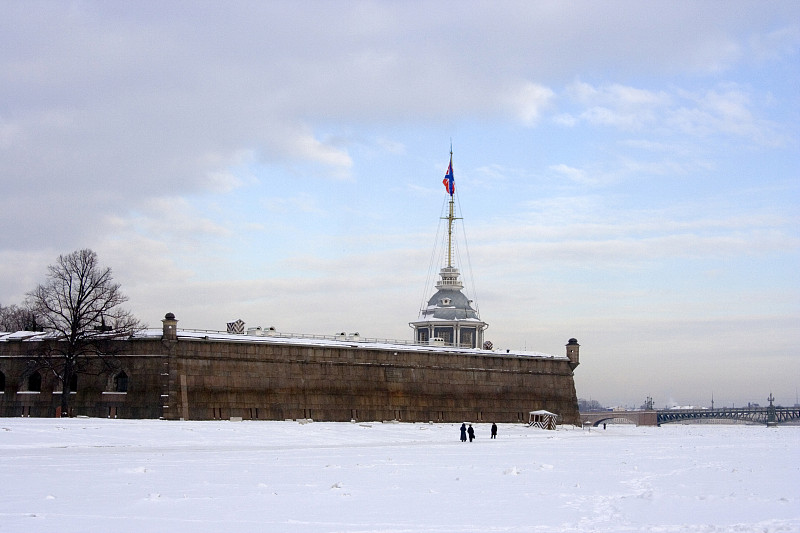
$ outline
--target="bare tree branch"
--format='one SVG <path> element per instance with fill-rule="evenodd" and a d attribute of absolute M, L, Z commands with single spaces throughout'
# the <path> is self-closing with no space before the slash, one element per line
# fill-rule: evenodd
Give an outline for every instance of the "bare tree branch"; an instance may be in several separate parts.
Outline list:
<path fill-rule="evenodd" d="M 91 372 L 89 358 L 103 358 L 113 356 L 120 344 L 111 341 L 123 337 L 128 337 L 144 327 L 128 310 L 121 307 L 127 300 L 118 283 L 114 283 L 111 269 L 100 267 L 95 251 L 84 249 L 59 257 L 57 263 L 48 267 L 48 275 L 46 281 L 28 294 L 28 306 L 38 319 L 44 331 L 51 333 L 51 337 L 44 341 L 32 362 L 33 366 L 51 371 L 62 383 L 62 413 L 68 413 L 69 384 L 74 374 Z"/>
<path fill-rule="evenodd" d="M 16 305 L 4 306 L 0 305 L 0 331 L 5 331 L 9 332 L 18 331 L 38 331 L 42 329 L 38 322 L 35 313 L 30 309 L 26 307 L 21 307 Z"/>

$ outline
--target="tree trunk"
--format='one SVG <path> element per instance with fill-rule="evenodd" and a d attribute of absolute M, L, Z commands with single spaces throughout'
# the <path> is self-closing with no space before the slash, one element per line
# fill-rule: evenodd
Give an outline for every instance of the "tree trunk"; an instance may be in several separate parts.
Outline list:
<path fill-rule="evenodd" d="M 62 379 L 61 409 L 60 417 L 69 417 L 70 385 L 73 373 L 73 367 L 71 362 L 68 358 L 65 363 Z"/>

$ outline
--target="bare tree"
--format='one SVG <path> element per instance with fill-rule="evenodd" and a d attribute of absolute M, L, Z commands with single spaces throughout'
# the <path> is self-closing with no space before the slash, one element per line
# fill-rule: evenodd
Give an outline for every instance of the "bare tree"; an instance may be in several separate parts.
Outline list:
<path fill-rule="evenodd" d="M 35 313 L 28 307 L 13 305 L 5 306 L 0 305 L 0 331 L 12 332 L 19 331 L 38 331 L 42 328 L 38 324 Z"/>
<path fill-rule="evenodd" d="M 99 265 L 96 253 L 88 248 L 59 256 L 57 263 L 48 267 L 47 281 L 28 294 L 28 306 L 35 314 L 43 330 L 51 335 L 40 346 L 32 365 L 50 370 L 62 384 L 61 413 L 65 415 L 69 412 L 69 393 L 73 375 L 91 372 L 92 364 L 101 361 L 107 364 L 109 358 L 119 351 L 120 343 L 113 340 L 131 335 L 142 327 L 138 320 L 127 310 L 120 307 L 128 298 L 121 292 L 119 283 L 114 283 L 110 267 L 103 268 Z"/>

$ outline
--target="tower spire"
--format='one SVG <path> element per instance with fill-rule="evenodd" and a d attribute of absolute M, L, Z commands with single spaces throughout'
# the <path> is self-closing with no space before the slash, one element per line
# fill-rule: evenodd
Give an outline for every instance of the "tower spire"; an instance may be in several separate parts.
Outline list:
<path fill-rule="evenodd" d="M 415 330 L 415 341 L 419 343 L 454 346 L 464 348 L 481 348 L 483 344 L 483 332 L 489 326 L 479 318 L 477 307 L 473 307 L 473 301 L 463 294 L 463 285 L 458 268 L 454 266 L 453 249 L 453 222 L 460 218 L 455 216 L 454 201 L 454 192 L 455 188 L 452 162 L 453 154 L 451 140 L 450 161 L 443 183 L 450 196 L 448 214 L 441 220 L 447 220 L 447 263 L 439 271 L 440 279 L 435 283 L 436 292 L 421 309 L 419 319 L 408 324 Z"/>

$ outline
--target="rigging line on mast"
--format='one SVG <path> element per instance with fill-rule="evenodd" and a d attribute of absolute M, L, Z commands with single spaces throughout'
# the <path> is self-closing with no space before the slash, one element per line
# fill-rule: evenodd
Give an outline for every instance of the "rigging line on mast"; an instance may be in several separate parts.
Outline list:
<path fill-rule="evenodd" d="M 465 225 L 462 221 L 461 225 L 463 240 L 466 257 L 469 284 L 474 304 L 474 308 L 477 315 L 480 316 L 477 292 L 474 279 L 474 274 L 472 268 L 471 261 L 465 227 Z M 459 214 L 460 215 L 459 219 L 463 220 L 463 214 L 459 202 L 458 206 Z"/>
<path fill-rule="evenodd" d="M 452 261 L 452 254 L 453 242 L 452 237 L 454 218 L 454 196 L 452 193 L 448 204 L 449 211 L 448 218 L 448 260 L 447 267 L 449 268 L 453 266 Z"/>
<path fill-rule="evenodd" d="M 427 300 L 426 296 L 435 275 L 436 265 L 439 265 L 441 256 L 442 254 L 443 246 L 439 246 L 440 234 L 442 227 L 442 218 L 440 217 L 436 232 L 429 262 L 425 285 L 422 291 L 422 296 L 420 300 L 419 315 L 422 316 L 422 312 L 427 306 L 426 304 Z M 442 200 L 442 205 L 440 209 L 440 213 L 443 212 L 446 200 Z M 438 256 L 436 251 L 440 252 Z"/>

